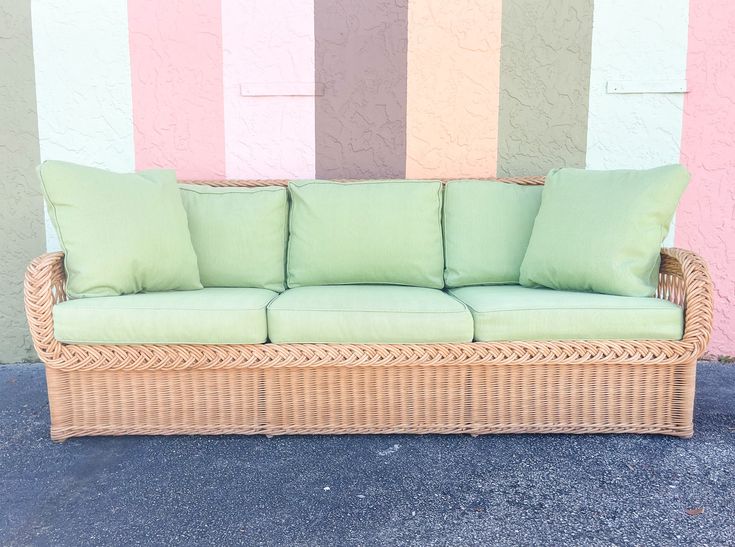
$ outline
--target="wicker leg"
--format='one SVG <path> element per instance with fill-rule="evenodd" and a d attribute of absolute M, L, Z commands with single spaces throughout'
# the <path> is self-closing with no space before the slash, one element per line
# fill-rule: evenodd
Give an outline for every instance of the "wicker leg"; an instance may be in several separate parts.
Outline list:
<path fill-rule="evenodd" d="M 45 369 L 49 404 L 50 420 L 50 436 L 53 441 L 58 442 L 62 442 L 74 435 L 68 433 L 73 416 L 73 410 L 70 406 L 70 393 L 67 378 L 67 373 L 47 367 Z"/>
<path fill-rule="evenodd" d="M 671 434 L 678 436 L 688 438 L 693 435 L 693 415 L 696 380 L 696 360 L 683 364 L 677 367 L 675 375 L 672 382 L 672 390 L 675 394 L 672 412 L 676 429 L 676 432 Z"/>

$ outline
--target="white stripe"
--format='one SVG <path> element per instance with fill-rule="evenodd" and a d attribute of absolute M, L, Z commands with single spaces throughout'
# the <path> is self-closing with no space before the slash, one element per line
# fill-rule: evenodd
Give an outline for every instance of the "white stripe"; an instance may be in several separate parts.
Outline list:
<path fill-rule="evenodd" d="M 40 148 L 41 160 L 56 159 L 97 166 L 119 171 L 132 171 L 135 166 L 127 5 L 126 0 L 74 0 L 41 0 L 32 2 L 32 17 Z M 46 215 L 47 250 L 60 249 L 57 236 Z"/>
<path fill-rule="evenodd" d="M 680 162 L 680 153 L 684 92 L 660 92 L 659 86 L 649 89 L 636 89 L 642 93 L 615 93 L 615 84 L 621 82 L 638 82 L 637 87 L 648 82 L 686 80 L 686 68 L 689 1 L 683 0 L 595 0 L 594 6 L 586 166 L 590 169 L 644 168 Z M 673 243 L 673 225 L 664 245 Z M 612 81 L 612 93 L 607 87 Z"/>

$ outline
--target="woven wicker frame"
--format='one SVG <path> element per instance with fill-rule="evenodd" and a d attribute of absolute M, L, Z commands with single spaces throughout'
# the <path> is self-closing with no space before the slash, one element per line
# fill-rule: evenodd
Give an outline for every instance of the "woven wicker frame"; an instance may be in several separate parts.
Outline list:
<path fill-rule="evenodd" d="M 651 433 L 691 436 L 696 360 L 705 350 L 710 336 L 712 316 L 712 286 L 705 264 L 696 254 L 680 249 L 662 249 L 658 295 L 685 308 L 685 332 L 681 341 L 647 341 L 625 340 L 440 344 L 394 344 L 128 345 L 96 345 L 62 344 L 54 338 L 52 306 L 66 299 L 63 253 L 46 253 L 30 263 L 25 280 L 25 306 L 35 348 L 46 366 L 51 420 L 51 436 L 55 441 L 82 435 L 167 434 L 436 433 Z M 218 186 L 285 185 L 287 180 L 260 181 L 193 181 Z M 541 177 L 498 180 L 520 184 L 543 184 Z"/>

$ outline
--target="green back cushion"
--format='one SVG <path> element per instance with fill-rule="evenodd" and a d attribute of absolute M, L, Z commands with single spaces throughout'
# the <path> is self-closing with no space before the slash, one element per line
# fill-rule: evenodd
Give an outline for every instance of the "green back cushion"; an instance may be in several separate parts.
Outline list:
<path fill-rule="evenodd" d="M 515 284 L 519 283 L 520 267 L 523 260 L 541 199 L 542 187 L 526 186 L 489 181 L 452 181 L 447 184 L 444 193 L 444 230 L 446 263 L 445 268 L 445 282 L 448 287 L 491 284 Z"/>
<path fill-rule="evenodd" d="M 286 188 L 278 187 L 242 188 L 230 187 L 222 188 L 197 185 L 181 185 L 181 193 L 188 218 L 192 242 L 197 256 L 201 281 L 205 287 L 250 287 L 281 291 L 285 290 L 285 258 L 287 237 L 288 197 Z"/>
<path fill-rule="evenodd" d="M 661 244 L 666 235 L 680 197 L 689 181 L 689 173 L 679 164 L 647 170 L 589 171 L 568 168 L 552 170 L 547 177 L 540 208 L 521 270 L 521 284 L 528 286 L 543 286 L 556 289 L 587 291 L 628 296 L 653 296 L 657 287 Z"/>
<path fill-rule="evenodd" d="M 443 250 L 441 217 L 442 184 L 438 181 L 379 181 L 359 183 L 340 183 L 325 181 L 300 181 L 289 184 L 292 199 L 287 272 L 289 287 L 312 285 L 372 283 L 422 286 L 434 288 L 443 288 Z"/>
<path fill-rule="evenodd" d="M 121 174 L 59 161 L 46 161 L 38 168 L 50 216 L 55 226 L 64 252 L 67 277 L 67 292 L 71 297 L 108 296 L 148 291 L 182 290 L 201 289 L 196 257 L 189 234 L 186 215 L 179 192 L 174 171 L 154 170 L 128 174 Z"/>

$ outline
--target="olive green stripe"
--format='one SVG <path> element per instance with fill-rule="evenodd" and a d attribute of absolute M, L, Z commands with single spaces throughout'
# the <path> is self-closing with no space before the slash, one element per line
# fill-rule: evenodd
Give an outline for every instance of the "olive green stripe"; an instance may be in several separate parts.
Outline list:
<path fill-rule="evenodd" d="M 593 0 L 563 0 L 556 2 L 541 2 L 537 0 L 504 0 L 502 20 L 498 149 L 498 176 L 520 176 L 545 174 L 550 168 L 566 166 L 585 167 L 593 9 Z"/>
<path fill-rule="evenodd" d="M 33 257 L 42 253 L 45 249 L 43 206 L 35 169 L 39 162 L 39 149 L 31 25 L 30 2 L 24 1 L 3 2 L 0 9 L 0 107 L 0 232 L 2 236 L 0 270 L 0 363 L 15 362 L 35 358 L 24 313 L 22 284 L 25 269 Z"/>

